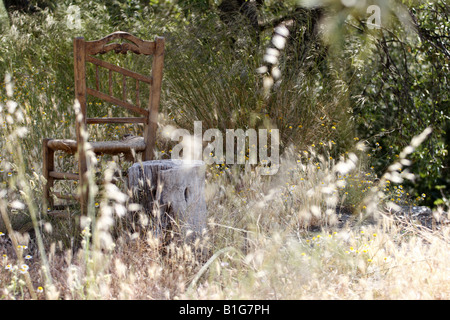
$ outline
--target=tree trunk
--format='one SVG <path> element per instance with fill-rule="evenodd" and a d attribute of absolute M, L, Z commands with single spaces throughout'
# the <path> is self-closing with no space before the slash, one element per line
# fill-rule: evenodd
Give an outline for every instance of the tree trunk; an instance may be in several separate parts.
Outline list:
<path fill-rule="evenodd" d="M 167 160 L 154 160 L 134 164 L 128 171 L 128 186 L 133 202 L 142 206 L 141 210 L 149 219 L 155 235 L 164 238 L 168 230 L 179 232 L 184 239 L 190 241 L 201 235 L 206 226 L 206 204 L 204 196 L 205 172 L 205 165 L 203 161 Z"/>

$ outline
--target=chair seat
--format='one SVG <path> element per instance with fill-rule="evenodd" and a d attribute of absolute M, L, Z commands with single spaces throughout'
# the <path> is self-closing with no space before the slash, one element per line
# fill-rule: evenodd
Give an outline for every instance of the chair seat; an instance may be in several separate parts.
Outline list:
<path fill-rule="evenodd" d="M 90 141 L 88 149 L 98 154 L 104 153 L 105 154 L 110 154 L 129 153 L 133 148 L 136 152 L 140 152 L 145 150 L 146 145 L 143 137 L 127 136 L 121 140 L 117 141 Z M 53 139 L 48 142 L 48 147 L 53 150 L 59 150 L 64 151 L 70 153 L 75 153 L 77 150 L 77 141 L 68 139 Z"/>

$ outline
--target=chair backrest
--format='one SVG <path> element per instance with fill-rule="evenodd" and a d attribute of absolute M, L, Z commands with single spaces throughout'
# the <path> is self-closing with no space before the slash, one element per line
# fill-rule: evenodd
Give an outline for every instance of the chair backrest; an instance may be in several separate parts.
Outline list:
<path fill-rule="evenodd" d="M 85 41 L 83 37 L 74 38 L 74 58 L 75 92 L 83 118 L 82 122 L 76 121 L 77 140 L 81 141 L 81 126 L 88 124 L 119 123 L 142 123 L 144 127 L 144 138 L 146 149 L 143 154 L 143 160 L 152 160 L 157 126 L 164 58 L 164 38 L 156 36 L 155 41 L 148 41 L 142 40 L 126 32 L 117 31 L 97 41 Z M 152 67 L 150 76 L 144 75 L 138 73 L 99 59 L 96 55 L 104 54 L 111 51 L 126 55 L 129 51 L 135 54 L 153 55 Z M 87 94 L 109 103 L 122 107 L 139 115 L 139 117 L 127 117 L 89 118 L 87 114 Z M 88 88 L 86 78 L 86 63 L 92 63 L 95 67 L 95 88 Z M 122 75 L 122 97 L 113 96 L 113 72 Z M 140 98 L 140 83 L 144 83 L 150 86 L 148 102 L 148 106 L 142 108 Z M 108 70 L 108 90 L 101 91 L 99 83 L 99 68 L 104 68 Z M 136 92 L 133 104 L 127 97 L 127 77 L 136 80 Z M 113 41 L 122 39 L 129 41 L 121 43 Z"/>

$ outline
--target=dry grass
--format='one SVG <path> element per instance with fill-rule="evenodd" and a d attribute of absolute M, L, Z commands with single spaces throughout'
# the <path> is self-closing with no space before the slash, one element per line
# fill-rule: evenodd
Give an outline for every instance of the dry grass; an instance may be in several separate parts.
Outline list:
<path fill-rule="evenodd" d="M 122 192 L 116 188 L 108 194 L 98 191 L 102 199 L 95 215 L 81 220 L 81 240 L 78 244 L 73 234 L 71 245 L 57 240 L 62 226 L 69 222 L 43 221 L 42 227 L 36 226 L 31 234 L 10 233 L 8 237 L 20 246 L 16 249 L 3 233 L 2 238 L 3 267 L 0 273 L 2 299 L 29 299 L 35 295 L 40 299 L 323 299 L 448 299 L 450 295 L 448 272 L 450 259 L 449 248 L 449 225 L 441 225 L 433 230 L 418 227 L 412 223 L 401 222 L 388 212 L 389 206 L 384 205 L 382 185 L 388 179 L 402 179 L 402 165 L 393 165 L 389 172 L 375 181 L 346 224 L 340 224 L 336 209 L 344 202 L 350 175 L 358 177 L 363 175 L 356 153 L 345 156 L 336 164 L 310 150 L 312 156 L 307 159 L 295 155 L 293 151 L 285 156 L 279 174 L 273 177 L 262 176 L 255 170 L 239 170 L 235 167 L 213 167 L 207 174 L 206 199 L 210 214 L 208 228 L 203 238 L 189 245 L 176 240 L 164 245 L 150 233 L 131 233 L 121 225 L 120 205 L 124 205 Z M 3 214 L 10 208 L 21 208 L 19 200 L 14 204 L 3 198 Z M 19 176 L 14 182 L 24 190 L 23 185 L 29 183 Z M 28 268 L 20 267 L 23 263 L 18 257 L 26 260 Z M 405 163 L 406 151 L 398 163 Z"/>
<path fill-rule="evenodd" d="M 35 288 L 42 286 L 45 292 L 37 294 L 40 299 L 223 299 L 444 299 L 449 299 L 449 227 L 444 226 L 438 230 L 419 229 L 413 225 L 400 225 L 393 222 L 392 217 L 387 216 L 379 224 L 363 226 L 359 228 L 325 229 L 319 232 L 298 234 L 290 232 L 261 232 L 235 228 L 231 225 L 213 224 L 210 237 L 197 244 L 198 248 L 210 248 L 207 258 L 190 246 L 173 243 L 164 249 L 151 235 L 127 237 L 115 240 L 115 248 L 109 251 L 65 248 L 57 244 L 51 245 L 48 251 L 48 260 L 53 286 L 46 283 L 38 251 L 33 240 L 25 241 L 28 247 L 23 253 L 34 256 L 26 263 L 30 266 L 28 272 Z M 0 274 L 3 299 L 30 299 L 23 274 L 17 268 L 17 261 L 9 243 L 2 237 L 3 268 Z M 13 269 L 5 269 L 9 264 Z"/>
<path fill-rule="evenodd" d="M 340 95 L 338 89 L 314 90 L 314 77 L 302 79 L 302 90 L 287 90 L 296 83 L 288 79 L 266 104 L 260 106 L 258 121 L 251 121 L 255 105 L 260 104 L 257 95 L 249 95 L 260 80 L 253 74 L 240 74 L 241 62 L 220 57 L 211 66 L 212 70 L 224 61 L 229 63 L 195 82 L 189 82 L 195 75 L 203 74 L 190 67 L 179 78 L 171 77 L 167 82 L 172 93 L 163 99 L 166 103 L 161 125 L 176 123 L 188 126 L 203 115 L 205 128 L 220 127 L 218 119 L 227 119 L 224 128 L 241 127 L 272 121 L 271 127 L 280 128 L 285 141 L 301 141 L 295 149 L 286 143 L 279 173 L 276 176 L 263 176 L 255 168 L 238 168 L 237 166 L 212 166 L 208 168 L 205 195 L 209 211 L 208 228 L 200 241 L 188 245 L 177 240 L 164 244 L 150 233 L 134 233 L 124 227 L 125 191 L 109 183 L 111 192 L 98 191 L 91 203 L 91 216 L 82 218 L 79 224 L 78 208 L 70 210 L 72 219 L 61 221 L 44 217 L 47 208 L 42 208 L 41 137 L 74 137 L 71 108 L 73 76 L 67 71 L 70 58 L 65 52 L 71 52 L 71 43 L 51 36 L 57 29 L 62 38 L 71 39 L 74 33 L 86 33 L 87 38 L 94 39 L 109 32 L 111 27 L 88 14 L 79 30 L 68 29 L 66 21 L 70 16 L 36 15 L 36 17 L 11 16 L 14 28 L 2 39 L 2 64 L 18 67 L 19 71 L 11 70 L 17 88 L 13 97 L 13 86 L 7 78 L 0 96 L 0 297 L 3 299 L 450 299 L 450 225 L 438 224 L 435 230 L 420 228 L 415 223 L 396 220 L 395 215 L 388 213 L 398 205 L 411 205 L 416 199 L 410 199 L 400 183 L 410 177 L 407 157 L 425 138 L 427 131 L 412 142 L 412 146 L 399 155 L 398 161 L 380 178 L 367 166 L 365 159 L 375 153 L 360 143 L 346 154 L 337 154 L 344 146 L 360 139 L 351 136 L 352 128 L 344 114 L 346 98 Z M 124 164 L 117 158 L 99 158 L 98 171 L 108 177 L 117 163 Z M 126 128 L 99 129 L 95 134 L 101 136 L 118 136 Z M 161 138 L 158 142 L 159 157 L 167 157 L 168 147 Z M 179 65 L 169 63 L 166 74 L 179 76 Z M 163 32 L 166 21 L 156 20 L 155 34 Z M 60 156 L 57 165 L 67 167 L 74 164 Z M 235 111 L 234 117 L 228 117 L 230 100 Z M 309 109 L 304 113 L 297 103 L 304 102 Z M 181 51 L 174 47 L 169 62 Z M 245 62 L 252 68 L 258 66 L 258 61 Z M 199 58 L 195 66 L 199 68 L 205 63 Z M 343 207 L 351 215 L 340 216 Z M 99 8 L 97 13 L 106 12 L 106 8 Z M 76 186 L 61 186 L 73 190 Z M 36 33 L 42 36 L 34 38 L 31 35 Z M 25 233 L 11 230 L 27 230 Z"/>

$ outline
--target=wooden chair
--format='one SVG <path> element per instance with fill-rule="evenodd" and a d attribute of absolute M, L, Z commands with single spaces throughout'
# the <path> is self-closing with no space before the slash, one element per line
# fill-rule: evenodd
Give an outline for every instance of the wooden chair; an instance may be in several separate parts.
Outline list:
<path fill-rule="evenodd" d="M 86 41 L 81 37 L 75 38 L 73 44 L 74 55 L 75 95 L 80 107 L 81 120 L 75 121 L 76 131 L 76 140 L 43 138 L 43 174 L 47 181 L 44 187 L 45 206 L 50 208 L 50 212 L 58 216 L 58 211 L 52 211 L 54 204 L 52 194 L 60 198 L 66 199 L 75 196 L 67 196 L 52 192 L 55 180 L 77 180 L 81 191 L 75 198 L 81 202 L 81 214 L 86 214 L 88 195 L 88 178 L 86 174 L 89 164 L 86 157 L 86 151 L 82 136 L 87 124 L 106 124 L 110 123 L 131 124 L 144 124 L 143 136 L 125 139 L 118 141 L 89 141 L 88 147 L 96 154 L 132 154 L 132 150 L 142 153 L 142 161 L 151 160 L 153 156 L 157 126 L 157 121 L 160 98 L 164 56 L 164 38 L 156 36 L 155 41 L 144 41 L 128 33 L 119 31 L 95 41 Z M 152 67 L 150 76 L 140 74 L 100 59 L 95 55 L 101 55 L 111 51 L 119 54 L 126 54 L 130 51 L 135 54 L 153 55 Z M 139 117 L 125 117 L 89 118 L 87 111 L 87 99 L 88 95 L 117 106 L 122 107 L 139 115 Z M 78 173 L 60 172 L 55 169 L 55 151 L 60 151 L 78 156 Z M 113 91 L 113 72 L 122 75 L 122 98 L 115 97 Z M 142 108 L 140 100 L 140 82 L 149 85 L 149 96 L 147 108 Z M 99 68 L 107 68 L 108 76 L 108 92 L 102 92 L 99 83 Z M 87 86 L 86 63 L 91 63 L 95 68 L 95 89 Z M 127 77 L 134 79 L 136 83 L 136 92 L 133 104 L 127 97 Z"/>

